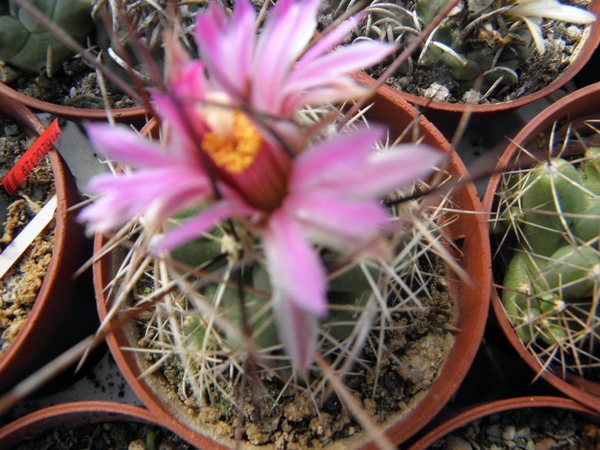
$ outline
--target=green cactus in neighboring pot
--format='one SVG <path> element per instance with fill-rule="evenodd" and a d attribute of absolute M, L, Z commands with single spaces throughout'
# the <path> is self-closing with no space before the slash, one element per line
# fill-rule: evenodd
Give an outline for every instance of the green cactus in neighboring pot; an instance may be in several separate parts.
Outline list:
<path fill-rule="evenodd" d="M 63 44 L 48 30 L 23 9 L 11 1 L 4 0 L 0 6 L 0 52 L 0 60 L 9 63 L 22 70 L 35 73 L 46 71 L 49 75 L 66 61 L 73 56 L 73 52 Z M 74 38 L 82 42 L 93 30 L 93 25 L 90 15 L 92 5 L 90 0 L 31 0 L 32 5 L 37 8 Z"/>
<path fill-rule="evenodd" d="M 177 6 L 177 15 L 181 17 L 180 24 L 168 9 L 168 0 L 158 0 L 151 2 L 132 0 L 122 0 L 117 10 L 113 10 L 113 3 L 106 0 L 91 0 L 94 6 L 91 14 L 97 30 L 96 37 L 97 44 L 103 53 L 103 63 L 127 82 L 131 80 L 129 70 L 133 70 L 143 83 L 150 83 L 149 70 L 145 65 L 146 61 L 140 59 L 129 43 L 129 39 L 133 37 L 137 38 L 161 73 L 163 72 L 164 58 L 164 52 L 162 42 L 163 33 L 168 32 L 178 35 L 183 43 L 192 53 L 197 53 L 191 36 L 197 12 L 202 10 L 205 6 L 178 0 L 172 3 Z"/>
<path fill-rule="evenodd" d="M 500 21 L 504 21 L 509 18 L 501 13 L 488 15 L 495 6 L 498 12 L 506 8 L 506 2 L 497 2 L 491 7 L 478 4 L 474 1 L 470 1 L 465 5 L 461 3 L 457 11 L 447 18 L 438 28 L 422 51 L 419 62 L 425 66 L 429 66 L 441 59 L 450 67 L 453 78 L 459 82 L 462 92 L 473 87 L 478 77 L 483 76 L 480 92 L 486 92 L 493 84 L 509 85 L 517 82 L 519 77 L 516 71 L 535 49 L 531 33 L 525 23 L 513 20 L 501 27 Z M 428 25 L 448 2 L 447 0 L 418 0 L 415 9 L 424 26 Z"/>
<path fill-rule="evenodd" d="M 410 77 L 415 65 L 429 67 L 442 62 L 447 66 L 458 90 L 465 95 L 462 100 L 469 103 L 478 103 L 500 88 L 519 82 L 519 69 L 536 52 L 543 56 L 545 50 L 543 31 L 540 22 L 541 18 L 556 19 L 560 25 L 552 29 L 556 38 L 566 34 L 566 27 L 559 21 L 564 17 L 574 24 L 588 24 L 595 20 L 594 15 L 580 8 L 564 5 L 558 2 L 544 3 L 536 7 L 533 1 L 524 2 L 508 0 L 461 0 L 421 47 L 421 51 L 415 61 L 410 61 L 400 71 Z M 372 39 L 390 41 L 406 47 L 428 26 L 447 4 L 450 0 L 416 0 L 412 2 L 390 2 L 386 0 L 373 0 L 366 9 L 367 17 L 357 31 L 357 40 Z M 348 9 L 355 4 L 355 0 L 349 0 Z M 339 9 L 348 2 L 342 0 Z M 436 96 L 435 100 L 445 100 Z"/>
<path fill-rule="evenodd" d="M 504 308 L 520 339 L 530 348 L 541 347 L 540 353 L 548 356 L 560 350 L 577 359 L 582 346 L 592 346 L 600 329 L 597 307 L 600 287 L 600 189 L 598 165 L 600 161 L 600 148 L 586 148 L 582 158 L 569 160 L 562 158 L 550 158 L 537 164 L 534 168 L 506 174 L 502 184 L 496 193 L 497 207 L 495 211 L 497 219 L 492 219 L 491 234 L 500 236 L 499 252 L 508 262 L 502 283 L 501 298 Z"/>

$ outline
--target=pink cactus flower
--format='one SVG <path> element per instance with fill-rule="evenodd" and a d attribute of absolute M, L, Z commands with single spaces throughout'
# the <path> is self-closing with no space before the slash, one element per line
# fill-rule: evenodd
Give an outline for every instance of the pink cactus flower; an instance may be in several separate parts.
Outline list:
<path fill-rule="evenodd" d="M 83 210 L 79 217 L 93 231 L 110 231 L 143 214 L 146 229 L 157 235 L 166 219 L 191 206 L 201 206 L 201 212 L 153 240 L 151 251 L 157 255 L 197 238 L 227 217 L 248 228 L 261 243 L 272 287 L 272 301 L 280 336 L 296 370 L 304 371 L 312 360 L 317 340 L 317 321 L 328 313 L 326 271 L 314 247 L 315 242 L 350 248 L 376 234 L 390 217 L 378 198 L 425 176 L 442 157 L 440 153 L 423 145 L 402 145 L 385 152 L 373 152 L 374 143 L 383 135 L 382 127 L 358 128 L 306 147 L 304 140 L 291 150 L 269 133 L 270 127 L 236 106 L 250 105 L 250 110 L 289 120 L 296 109 L 307 103 L 321 103 L 351 98 L 363 90 L 344 74 L 372 60 L 374 52 L 381 58 L 389 53 L 366 46 L 325 54 L 348 32 L 349 24 L 331 32 L 309 50 L 305 48 L 314 30 L 318 1 L 279 0 L 257 41 L 254 37 L 254 12 L 247 1 L 238 1 L 230 21 L 214 3 L 198 21 L 197 36 L 204 63 L 190 60 L 179 45 L 167 39 L 169 95 L 156 93 L 153 97 L 169 135 L 163 144 L 149 141 L 124 126 L 87 125 L 88 136 L 98 152 L 134 169 L 117 177 L 107 174 L 95 177 L 87 188 L 91 193 L 105 194 Z"/>
<path fill-rule="evenodd" d="M 360 14 L 344 22 L 310 47 L 317 25 L 317 14 L 322 0 L 279 0 L 270 12 L 260 36 L 256 37 L 254 6 L 247 0 L 237 1 L 230 19 L 216 2 L 210 3 L 207 14 L 198 16 L 195 32 L 195 38 L 201 58 L 217 89 L 226 93 L 235 103 L 243 101 L 249 104 L 254 111 L 284 118 L 291 118 L 294 111 L 305 105 L 332 103 L 359 97 L 368 91 L 359 85 L 345 74 L 377 64 L 395 50 L 394 46 L 378 42 L 363 42 L 331 50 L 345 39 L 362 18 Z"/>

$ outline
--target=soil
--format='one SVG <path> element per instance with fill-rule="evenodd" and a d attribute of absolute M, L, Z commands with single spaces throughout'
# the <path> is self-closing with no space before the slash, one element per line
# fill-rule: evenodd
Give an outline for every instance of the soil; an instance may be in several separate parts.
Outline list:
<path fill-rule="evenodd" d="M 195 448 L 173 433 L 163 428 L 151 425 L 132 422 L 106 422 L 75 426 L 68 424 L 46 430 L 43 435 L 36 436 L 11 448 L 10 450 L 62 450 L 75 449 L 98 450 L 186 450 Z M 148 445 L 153 441 L 154 446 Z"/>
<path fill-rule="evenodd" d="M 0 66 L 0 80 L 15 90 L 33 98 L 50 103 L 66 106 L 93 109 L 105 109 L 105 104 L 97 80 L 97 75 L 94 68 L 81 59 L 76 58 L 63 64 L 63 68 L 50 78 L 44 73 L 37 75 L 27 74 L 17 69 L 6 66 Z M 127 108 L 137 106 L 135 101 L 121 93 L 109 93 L 108 98 L 113 109 Z"/>
<path fill-rule="evenodd" d="M 37 236 L 31 246 L 2 278 L 0 285 L 0 356 L 7 349 L 25 322 L 35 301 L 50 261 L 54 237 L 54 219 L 43 233 Z M 3 223 L 0 232 L 0 252 L 4 250 L 54 194 L 54 179 L 49 159 L 44 157 L 12 196 L 7 196 L 4 190 L 0 188 L 0 203 Z M 0 179 L 35 140 L 29 137 L 10 119 L 0 119 Z"/>
<path fill-rule="evenodd" d="M 600 447 L 600 430 L 595 422 L 590 424 L 590 420 L 566 410 L 550 408 L 524 408 L 490 415 L 470 423 L 453 432 L 434 443 L 430 448 L 434 450 L 516 449 L 536 450 L 549 449 L 594 449 Z"/>
<path fill-rule="evenodd" d="M 394 314 L 394 321 L 388 325 L 395 330 L 388 332 L 386 337 L 387 355 L 383 360 L 377 381 L 372 368 L 376 362 L 375 346 L 370 341 L 365 345 L 361 360 L 363 364 L 357 364 L 345 379 L 345 383 L 374 421 L 385 426 L 390 416 L 408 411 L 419 401 L 436 378 L 454 342 L 453 336 L 446 326 L 453 322 L 454 302 L 440 283 L 435 282 L 430 285 L 431 298 L 421 298 L 422 310 Z M 321 403 L 318 398 L 319 412 L 307 392 L 291 389 L 283 390 L 285 384 L 279 380 L 262 376 L 259 381 L 250 381 L 245 393 L 244 410 L 243 440 L 255 445 L 265 445 L 270 444 L 279 449 L 320 448 L 337 440 L 350 437 L 361 431 L 361 427 L 333 393 Z M 238 411 L 235 405 L 218 394 L 216 389 L 211 389 L 211 398 L 204 399 L 208 404 L 200 408 L 196 399 L 189 394 L 190 387 L 186 386 L 187 396 L 183 393 L 181 364 L 176 357 L 171 357 L 162 368 L 165 387 L 177 393 L 180 399 L 210 432 L 207 434 L 235 440 L 235 430 L 238 418 Z M 146 355 L 151 365 L 161 358 L 162 354 Z M 152 336 L 147 336 L 140 344 L 151 341 Z M 231 390 L 226 386 L 220 386 L 225 390 Z"/>

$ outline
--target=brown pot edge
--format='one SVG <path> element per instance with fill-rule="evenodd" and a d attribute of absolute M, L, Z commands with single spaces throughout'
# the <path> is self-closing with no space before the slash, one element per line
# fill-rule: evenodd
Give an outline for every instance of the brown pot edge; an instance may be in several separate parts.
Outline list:
<path fill-rule="evenodd" d="M 511 398 L 486 402 L 464 408 L 451 414 L 449 418 L 441 423 L 432 430 L 422 437 L 409 448 L 409 450 L 424 450 L 444 436 L 476 419 L 497 413 L 504 412 L 508 410 L 532 407 L 549 407 L 569 410 L 575 412 L 591 415 L 598 415 L 595 411 L 590 409 L 571 399 L 567 398 L 548 396 L 529 396 L 527 397 L 521 397 Z"/>
<path fill-rule="evenodd" d="M 27 321 L 10 346 L 0 358 L 0 371 L 3 375 L 0 390 L 4 389 L 17 380 L 35 360 L 48 342 L 46 341 L 58 327 L 60 320 L 64 315 L 64 306 L 68 303 L 74 284 L 72 276 L 79 266 L 83 249 L 83 229 L 74 220 L 75 213 L 67 210 L 79 201 L 79 194 L 73 177 L 65 162 L 56 150 L 52 149 L 49 154 L 55 181 L 57 200 L 55 234 L 52 255 L 45 277 Z M 31 134 L 41 134 L 45 129 L 35 114 L 26 107 L 0 95 L 0 111 L 14 119 Z"/>
<path fill-rule="evenodd" d="M 89 400 L 89 401 L 70 402 L 47 407 L 33 412 L 10 423 L 0 429 L 0 444 L 8 446 L 16 444 L 26 438 L 29 429 L 39 430 L 43 428 L 44 422 L 49 422 L 48 426 L 61 419 L 68 419 L 72 417 L 79 417 L 84 414 L 99 414 L 98 419 L 91 422 L 112 421 L 122 420 L 149 423 L 166 428 L 179 436 L 177 423 L 172 420 L 160 421 L 147 409 L 128 404 L 108 401 Z M 102 417 L 105 413 L 106 417 Z"/>
<path fill-rule="evenodd" d="M 471 317 L 475 316 L 479 319 L 469 338 L 463 338 L 464 347 L 454 345 L 442 370 L 443 374 L 450 374 L 451 381 L 443 386 L 439 380 L 444 378 L 440 375 L 430 388 L 432 395 L 428 395 L 420 402 L 418 407 L 403 416 L 397 424 L 388 428 L 387 433 L 396 441 L 401 442 L 409 438 L 438 413 L 456 390 L 464 378 L 474 358 L 482 338 L 489 307 L 489 294 L 491 275 L 485 264 L 475 264 L 474 267 L 483 271 L 477 297 L 479 309 L 465 308 Z M 122 352 L 119 346 L 128 346 L 127 337 L 119 330 L 107 335 L 107 341 L 116 361 L 142 402 L 156 414 L 161 413 L 163 401 L 151 390 L 146 382 L 138 378 L 141 373 L 136 365 L 132 366 L 136 361 L 130 352 Z M 419 118 L 420 127 L 426 129 L 430 139 L 450 154 L 450 164 L 452 169 L 466 174 L 466 168 L 443 136 L 422 114 Z M 107 317 L 102 290 L 108 276 L 107 257 L 103 257 L 94 266 L 94 280 L 100 318 Z M 477 230 L 479 244 L 477 254 L 486 261 L 491 260 L 486 232 L 485 219 L 482 214 L 476 215 L 466 215 Z M 396 95 L 396 91 L 387 87 L 382 87 L 383 94 L 379 98 L 400 108 L 408 114 L 415 114 L 415 109 L 408 103 Z M 472 184 L 459 191 L 467 200 L 472 208 L 481 211 L 481 204 L 475 188 Z M 189 430 L 205 448 L 224 448 L 207 437 L 198 435 L 195 431 Z M 95 242 L 95 253 L 102 245 L 103 237 L 97 234 Z M 421 427 L 407 426 L 407 420 L 416 420 Z M 357 78 L 362 82 L 363 75 L 359 74 Z M 464 310 L 459 313 L 460 317 L 466 314 Z"/>

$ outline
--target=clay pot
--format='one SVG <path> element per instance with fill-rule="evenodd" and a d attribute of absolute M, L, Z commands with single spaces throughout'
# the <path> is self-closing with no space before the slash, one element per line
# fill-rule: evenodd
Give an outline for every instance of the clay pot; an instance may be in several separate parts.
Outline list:
<path fill-rule="evenodd" d="M 75 122 L 79 122 L 87 120 L 98 121 L 103 121 L 107 120 L 107 115 L 105 109 L 90 109 L 73 107 L 54 104 L 30 97 L 15 90 L 0 82 L 0 94 L 1 94 L 36 111 L 46 112 Z M 130 108 L 116 109 L 111 111 L 115 121 L 138 126 L 142 126 L 145 122 L 147 111 L 143 106 L 138 106 Z"/>
<path fill-rule="evenodd" d="M 391 418 L 384 425 L 391 440 L 396 443 L 403 442 L 416 432 L 435 416 L 458 388 L 474 358 L 482 336 L 488 311 L 490 274 L 488 242 L 485 221 L 481 214 L 471 214 L 482 210 L 475 188 L 470 182 L 454 191 L 452 198 L 458 209 L 468 211 L 445 230 L 450 240 L 456 243 L 458 250 L 452 252 L 461 266 L 472 278 L 471 283 L 463 283 L 451 276 L 448 280 L 451 295 L 456 299 L 455 330 L 455 342 L 438 377 L 409 411 L 395 421 Z M 137 340 L 129 326 L 107 335 L 107 340 L 113 356 L 125 377 L 143 403 L 159 418 L 175 417 L 186 429 L 178 434 L 203 449 L 229 448 L 234 442 L 217 443 L 215 437 L 204 434 L 190 410 L 177 399 L 176 395 L 161 388 L 161 376 L 155 373 L 148 376 L 139 377 L 145 369 L 143 358 L 137 358 L 135 352 L 123 351 L 122 347 L 131 347 Z M 399 135 L 415 118 L 415 109 L 399 97 L 394 89 L 383 87 L 374 97 L 375 105 L 366 116 L 370 119 L 388 124 L 392 138 Z M 418 120 L 420 136 L 424 136 L 424 142 L 449 154 L 448 170 L 455 178 L 468 176 L 465 167 L 440 132 L 421 115 Z M 111 255 L 106 255 L 94 264 L 94 280 L 100 318 L 106 317 L 107 312 L 104 288 L 112 278 Z M 374 448 L 374 443 L 365 443 L 366 437 L 359 433 L 349 440 L 335 441 L 339 445 L 345 445 L 349 448 Z M 96 235 L 95 252 L 107 241 L 102 235 Z"/>
<path fill-rule="evenodd" d="M 579 121 L 593 117 L 597 119 L 600 112 L 600 82 L 579 90 L 559 100 L 544 110 L 530 121 L 517 135 L 508 146 L 500 158 L 487 187 L 483 200 L 483 208 L 489 215 L 493 206 L 494 196 L 501 179 L 501 172 L 507 167 L 514 167 L 515 159 L 519 153 L 519 148 L 525 148 L 534 153 L 538 152 L 547 155 L 547 143 L 554 123 L 563 124 L 568 121 Z M 503 333 L 522 359 L 532 368 L 535 373 L 541 373 L 541 377 L 564 394 L 585 405 L 595 410 L 600 410 L 600 384 L 589 381 L 575 375 L 568 374 L 566 380 L 561 377 L 559 369 L 555 369 L 551 366 L 544 370 L 531 352 L 527 350 L 517 336 L 505 312 L 496 288 L 492 288 L 491 301 L 495 316 Z M 503 280 L 495 280 L 496 284 L 501 285 Z"/>
<path fill-rule="evenodd" d="M 426 117 L 437 125 L 457 124 L 468 105 L 471 112 L 471 122 L 481 122 L 504 114 L 548 96 L 563 86 L 577 74 L 586 64 L 593 54 L 600 41 L 600 24 L 598 20 L 589 25 L 590 32 L 580 49 L 575 59 L 559 77 L 551 83 L 538 91 L 511 101 L 499 103 L 471 105 L 433 101 L 422 97 L 402 92 L 398 92 L 402 98 L 420 109 Z M 587 9 L 600 18 L 600 1 L 593 0 Z"/>
<path fill-rule="evenodd" d="M 83 229 L 75 220 L 76 212 L 67 210 L 79 202 L 80 198 L 74 179 L 65 162 L 56 150 L 53 149 L 48 153 L 54 175 L 57 200 L 56 221 L 53 251 L 46 275 L 28 319 L 10 346 L 0 358 L 0 392 L 5 391 L 85 337 L 94 332 L 97 327 L 98 320 L 90 306 L 89 290 L 90 280 L 74 280 L 73 275 L 89 255 L 86 255 L 86 245 Z M 44 127 L 34 113 L 22 105 L 0 96 L 0 114 L 13 119 L 32 136 L 36 136 L 44 131 Z M 77 284 L 77 296 L 72 295 Z"/>
<path fill-rule="evenodd" d="M 558 397 L 544 396 L 533 396 L 507 399 L 494 401 L 468 407 L 462 410 L 435 420 L 440 423 L 408 448 L 411 450 L 416 450 L 427 449 L 439 439 L 471 422 L 489 415 L 524 408 L 538 408 L 547 407 L 567 410 L 577 414 L 583 417 L 596 425 L 600 423 L 600 417 L 593 411 L 570 399 Z"/>
<path fill-rule="evenodd" d="M 145 409 L 126 404 L 102 401 L 83 401 L 62 404 L 45 408 L 34 412 L 20 418 L 0 429 L 0 447 L 6 449 L 36 437 L 49 429 L 53 429 L 62 424 L 67 423 L 74 427 L 93 423 L 112 422 L 121 421 L 155 425 L 165 428 L 177 434 L 173 427 L 172 421 L 168 420 L 159 422 L 153 414 Z"/>

